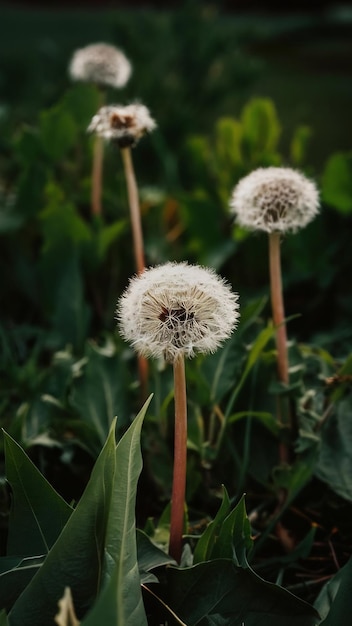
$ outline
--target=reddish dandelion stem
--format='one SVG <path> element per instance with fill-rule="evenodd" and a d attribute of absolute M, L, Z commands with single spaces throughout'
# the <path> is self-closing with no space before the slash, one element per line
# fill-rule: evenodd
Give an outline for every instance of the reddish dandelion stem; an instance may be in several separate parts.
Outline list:
<path fill-rule="evenodd" d="M 269 235 L 269 254 L 270 276 L 271 298 L 273 321 L 276 328 L 277 364 L 279 380 L 286 385 L 289 382 L 287 344 L 287 337 L 283 296 L 281 268 L 280 245 L 280 233 L 272 231 Z M 284 409 L 286 407 L 290 423 L 291 421 L 288 406 L 284 407 L 284 399 L 278 395 L 277 400 L 277 409 L 278 421 L 280 425 L 284 424 Z M 289 463 L 289 451 L 288 447 L 284 442 L 280 442 L 279 447 L 279 456 L 282 463 Z M 290 429 L 293 425 L 289 423 Z"/>
<path fill-rule="evenodd" d="M 180 356 L 175 359 L 173 366 L 174 370 L 175 433 L 174 444 L 174 457 L 173 480 L 171 508 L 171 516 L 169 554 L 179 563 L 181 559 L 182 549 L 182 540 L 184 521 L 186 478 L 187 448 L 187 409 L 186 386 L 184 357 Z"/>
<path fill-rule="evenodd" d="M 102 173 L 103 165 L 104 145 L 103 140 L 100 136 L 96 135 L 94 141 L 94 145 L 92 169 L 92 177 L 91 200 L 91 207 L 92 215 L 102 215 L 102 205 L 101 201 L 102 189 Z"/>
<path fill-rule="evenodd" d="M 277 328 L 276 337 L 278 360 L 278 373 L 280 381 L 287 384 L 289 382 L 288 367 L 287 344 L 287 339 L 282 284 L 280 250 L 280 233 L 273 232 L 269 234 L 269 250 L 270 272 L 271 295 L 272 311 L 274 324 Z"/>
<path fill-rule="evenodd" d="M 139 198 L 138 191 L 130 147 L 121 148 L 121 152 L 126 180 L 129 204 L 132 230 L 135 260 L 137 272 L 141 273 L 145 270 L 144 249 L 142 227 L 141 220 Z"/>

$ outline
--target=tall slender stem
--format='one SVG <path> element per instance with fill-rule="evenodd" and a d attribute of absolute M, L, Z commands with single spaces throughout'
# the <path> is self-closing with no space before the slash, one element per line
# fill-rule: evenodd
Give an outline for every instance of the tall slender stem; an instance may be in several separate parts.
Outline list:
<path fill-rule="evenodd" d="M 122 157 L 127 188 L 129 204 L 132 231 L 135 261 L 137 271 L 140 275 L 145 269 L 144 246 L 140 211 L 139 196 L 135 173 L 133 165 L 132 156 L 130 147 L 120 148 Z M 138 360 L 139 381 L 140 379 L 142 402 L 147 398 L 148 377 L 148 371 L 149 371 L 147 359 L 139 355 Z"/>
<path fill-rule="evenodd" d="M 140 212 L 138 189 L 135 175 L 130 147 L 121 148 L 121 152 L 126 180 L 128 195 L 132 229 L 133 237 L 134 251 L 137 273 L 141 273 L 145 270 L 144 250 L 143 237 Z"/>
<path fill-rule="evenodd" d="M 276 232 L 269 233 L 269 254 L 270 276 L 271 297 L 273 321 L 276 327 L 277 363 L 279 380 L 285 384 L 289 383 L 287 344 L 287 337 L 283 296 L 281 268 L 280 245 L 280 233 Z M 282 397 L 277 396 L 277 409 L 278 421 L 281 426 L 285 423 L 284 413 L 288 415 L 288 426 L 292 430 L 292 419 L 288 402 L 284 404 Z M 279 450 L 279 455 L 281 463 L 288 463 L 290 455 L 288 447 L 286 443 L 280 441 Z"/>
<path fill-rule="evenodd" d="M 170 540 L 169 547 L 169 554 L 178 562 L 180 562 L 182 551 L 182 539 L 184 519 L 186 481 L 187 445 L 187 409 L 186 386 L 184 356 L 179 356 L 174 363 L 174 386 L 175 418 L 174 455 L 173 480 L 171 510 Z"/>
<path fill-rule="evenodd" d="M 102 204 L 101 200 L 102 190 L 102 173 L 103 165 L 104 145 L 103 140 L 99 135 L 95 135 L 93 152 L 92 175 L 91 200 L 91 209 L 92 215 L 96 215 L 100 216 L 102 213 Z"/>
<path fill-rule="evenodd" d="M 279 380 L 287 384 L 289 381 L 288 367 L 287 340 L 283 295 L 281 269 L 280 246 L 280 233 L 272 232 L 269 236 L 269 251 L 270 273 L 271 299 L 274 325 L 277 327 L 276 333 L 277 353 L 278 357 L 277 360 Z"/>
<path fill-rule="evenodd" d="M 91 200 L 91 211 L 92 215 L 98 216 L 102 215 L 102 174 L 103 168 L 104 146 L 103 138 L 98 135 L 95 135 L 93 150 L 92 175 Z M 105 99 L 105 92 L 99 89 L 99 108 L 103 106 Z"/>

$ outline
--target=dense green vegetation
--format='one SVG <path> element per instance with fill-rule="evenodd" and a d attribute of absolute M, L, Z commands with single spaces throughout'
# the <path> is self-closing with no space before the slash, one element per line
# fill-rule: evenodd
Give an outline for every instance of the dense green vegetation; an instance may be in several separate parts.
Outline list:
<path fill-rule="evenodd" d="M 3 9 L 0 44 L 3 61 L 0 77 L 0 256 L 1 280 L 0 361 L 1 487 L 0 625 L 51 625 L 66 587 L 70 587 L 76 613 L 82 624 L 151 624 L 305 625 L 347 623 L 352 603 L 345 591 L 351 581 L 352 423 L 352 316 L 350 231 L 352 220 L 351 84 L 348 80 L 351 23 L 340 21 L 338 14 L 269 18 L 217 14 L 215 7 L 192 4 L 177 12 L 25 12 Z M 238 329 L 217 353 L 187 362 L 188 420 L 187 513 L 183 559 L 180 567 L 167 555 L 173 451 L 173 389 L 171 368 L 158 362 L 149 362 L 148 403 L 141 393 L 136 357 L 115 329 L 115 305 L 134 270 L 126 190 L 120 157 L 116 147 L 107 144 L 104 159 L 103 216 L 91 216 L 90 198 L 93 140 L 85 131 L 99 104 L 99 91 L 92 85 L 70 83 L 66 69 L 74 49 L 103 39 L 121 47 L 134 64 L 134 76 L 123 91 L 107 91 L 108 102 L 139 100 L 148 105 L 159 127 L 133 150 L 140 195 L 147 264 L 186 260 L 216 269 L 240 295 L 241 321 Z M 298 167 L 316 181 L 321 193 L 321 214 L 307 228 L 282 240 L 284 288 L 289 342 L 290 384 L 285 386 L 276 379 L 275 332 L 271 320 L 266 236 L 247 233 L 232 221 L 228 205 L 233 186 L 252 169 L 269 165 Z M 277 396 L 288 400 L 300 426 L 294 434 L 276 423 Z M 284 441 L 290 450 L 290 464 L 279 464 L 278 441 Z"/>

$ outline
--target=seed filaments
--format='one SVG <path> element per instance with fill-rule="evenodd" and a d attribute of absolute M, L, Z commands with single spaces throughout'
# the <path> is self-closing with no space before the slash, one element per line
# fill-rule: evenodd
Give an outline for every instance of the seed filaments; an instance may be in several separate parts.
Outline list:
<path fill-rule="evenodd" d="M 195 313 L 192 311 L 188 311 L 183 307 L 172 309 L 168 309 L 162 306 L 162 311 L 159 316 L 159 319 L 163 326 L 163 329 L 165 333 L 165 338 L 167 337 L 174 347 L 180 349 L 186 347 L 189 340 L 189 334 L 190 332 L 194 333 L 197 326 L 197 322 L 195 318 Z M 196 333 L 200 338 L 202 335 L 198 326 Z"/>

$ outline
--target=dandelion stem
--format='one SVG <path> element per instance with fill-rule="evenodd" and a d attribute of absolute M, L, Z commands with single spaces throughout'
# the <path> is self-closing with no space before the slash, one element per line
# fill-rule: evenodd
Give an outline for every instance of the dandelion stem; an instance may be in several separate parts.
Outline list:
<path fill-rule="evenodd" d="M 145 270 L 144 249 L 139 200 L 138 189 L 135 175 L 130 147 L 121 148 L 121 152 L 126 180 L 129 204 L 132 230 L 136 268 L 139 275 Z M 139 355 L 138 360 L 139 381 L 140 379 L 142 401 L 147 397 L 148 375 L 148 361 L 143 357 Z"/>
<path fill-rule="evenodd" d="M 269 237 L 270 276 L 271 288 L 271 295 L 272 311 L 274 324 L 277 328 L 276 333 L 278 374 L 280 381 L 287 384 L 289 382 L 288 367 L 287 344 L 287 339 L 282 284 L 280 250 L 280 233 L 276 232 L 270 232 Z"/>
<path fill-rule="evenodd" d="M 102 216 L 102 203 L 101 199 L 102 195 L 102 173 L 103 169 L 104 143 L 102 137 L 98 135 L 95 135 L 93 150 L 92 175 L 91 200 L 91 211 L 94 216 Z M 103 91 L 99 89 L 99 107 L 103 106 L 105 96 Z"/>
<path fill-rule="evenodd" d="M 139 274 L 143 272 L 145 268 L 144 251 L 143 237 L 141 221 L 139 200 L 138 191 L 130 147 L 121 148 L 121 152 L 126 180 L 128 195 L 131 220 L 136 268 Z"/>
<path fill-rule="evenodd" d="M 102 213 L 102 205 L 101 201 L 102 187 L 102 173 L 103 163 L 104 145 L 103 140 L 100 136 L 96 135 L 94 141 L 92 172 L 91 204 L 92 215 L 100 216 Z"/>
<path fill-rule="evenodd" d="M 186 478 L 187 446 L 187 409 L 186 386 L 184 356 L 180 356 L 175 359 L 174 364 L 175 422 L 174 453 L 173 483 L 172 490 L 170 533 L 169 554 L 179 563 L 181 559 L 182 549 L 182 540 L 184 521 Z"/>
<path fill-rule="evenodd" d="M 277 362 L 279 380 L 286 385 L 289 382 L 287 344 L 287 337 L 283 296 L 281 268 L 280 245 L 280 233 L 272 231 L 269 235 L 269 255 L 270 275 L 271 297 L 273 321 L 276 328 Z M 279 449 L 279 455 L 282 463 L 287 463 L 289 459 L 289 451 L 287 445 L 281 441 Z M 277 402 L 277 411 L 279 424 L 283 426 L 284 420 L 283 412 L 284 414 L 283 399 L 278 395 Z M 289 424 L 290 428 L 293 424 Z"/>

